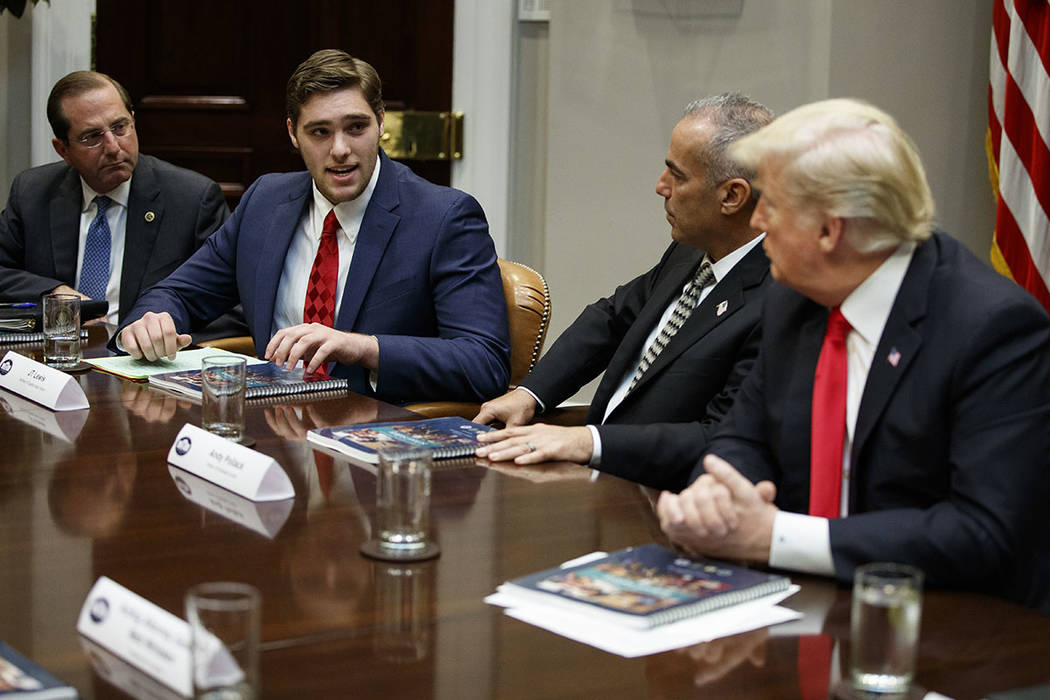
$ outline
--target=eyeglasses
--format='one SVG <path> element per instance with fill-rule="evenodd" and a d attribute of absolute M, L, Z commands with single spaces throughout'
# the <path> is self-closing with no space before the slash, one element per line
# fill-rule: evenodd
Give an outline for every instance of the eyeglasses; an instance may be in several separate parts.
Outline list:
<path fill-rule="evenodd" d="M 99 130 L 91 131 L 76 139 L 77 143 L 87 148 L 95 148 L 102 145 L 106 132 L 112 133 L 114 137 L 119 138 L 124 137 L 134 130 L 134 122 L 130 119 L 121 119 L 107 128 Z"/>

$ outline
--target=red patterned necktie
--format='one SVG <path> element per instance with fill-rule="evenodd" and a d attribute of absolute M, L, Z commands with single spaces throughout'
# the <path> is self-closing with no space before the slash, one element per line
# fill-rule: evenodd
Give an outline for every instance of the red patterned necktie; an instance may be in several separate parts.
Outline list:
<path fill-rule="evenodd" d="M 305 300 L 303 319 L 304 323 L 320 323 L 329 327 L 334 327 L 335 308 L 338 289 L 339 254 L 336 235 L 340 225 L 332 209 L 324 220 L 320 242 L 310 275 Z M 323 366 L 305 378 L 308 380 L 328 377 L 327 367 Z"/>
<path fill-rule="evenodd" d="M 815 374 L 812 399 L 811 438 L 810 515 L 828 518 L 840 517 L 843 452 L 846 429 L 846 404 L 848 377 L 846 337 L 851 327 L 837 306 L 830 313 L 827 327 Z"/>

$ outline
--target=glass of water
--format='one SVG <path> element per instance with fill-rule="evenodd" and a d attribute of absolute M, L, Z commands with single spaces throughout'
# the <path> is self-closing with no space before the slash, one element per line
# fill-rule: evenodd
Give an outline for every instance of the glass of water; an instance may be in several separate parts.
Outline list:
<path fill-rule="evenodd" d="M 227 355 L 216 355 L 203 358 L 201 375 L 202 393 L 202 426 L 205 430 L 233 441 L 240 442 L 244 437 L 244 409 L 246 382 L 246 359 Z"/>
<path fill-rule="evenodd" d="M 923 571 L 911 566 L 892 563 L 871 563 L 857 568 L 855 573 L 851 615 L 851 676 L 853 687 L 866 692 L 898 694 L 907 692 L 913 679 L 920 626 L 923 579 Z"/>
<path fill-rule="evenodd" d="M 58 369 L 72 369 L 80 363 L 82 355 L 80 337 L 80 297 L 74 294 L 48 294 L 43 297 L 43 323 L 45 364 Z"/>
<path fill-rule="evenodd" d="M 429 559 L 438 555 L 439 547 L 429 540 L 429 513 L 432 459 L 432 452 L 425 448 L 401 448 L 379 449 L 376 502 L 376 537 L 362 545 L 361 549 L 365 554 L 379 559 L 404 561 Z"/>
<path fill-rule="evenodd" d="M 191 630 L 191 652 L 193 667 L 193 681 L 195 697 L 210 700 L 251 700 L 258 697 L 259 687 L 258 659 L 259 655 L 261 601 L 259 590 L 247 584 L 232 582 L 211 582 L 194 585 L 187 593 L 185 603 L 186 616 Z"/>

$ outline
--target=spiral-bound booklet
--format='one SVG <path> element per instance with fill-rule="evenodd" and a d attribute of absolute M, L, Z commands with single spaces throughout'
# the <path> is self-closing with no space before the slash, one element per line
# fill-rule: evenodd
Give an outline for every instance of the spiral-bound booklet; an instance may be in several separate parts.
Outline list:
<path fill-rule="evenodd" d="M 498 590 L 527 603 L 560 607 L 633 628 L 644 629 L 700 615 L 715 610 L 787 590 L 791 584 L 789 578 L 718 561 L 685 557 L 659 544 L 648 544 L 617 551 L 579 565 L 555 568 L 512 580 L 500 586 Z"/>
<path fill-rule="evenodd" d="M 378 463 L 378 450 L 386 448 L 407 447 L 421 447 L 431 450 L 434 459 L 444 459 L 472 455 L 480 445 L 476 435 L 493 429 L 458 417 L 444 417 L 404 422 L 360 424 L 310 430 L 307 434 L 307 441 L 369 463 Z"/>
<path fill-rule="evenodd" d="M 287 370 L 273 363 L 251 364 L 247 367 L 245 395 L 247 399 L 295 394 L 318 392 L 348 391 L 348 382 L 345 378 L 339 379 L 306 380 L 302 369 Z M 201 370 L 195 369 L 151 375 L 148 379 L 150 385 L 199 399 L 202 397 Z"/>

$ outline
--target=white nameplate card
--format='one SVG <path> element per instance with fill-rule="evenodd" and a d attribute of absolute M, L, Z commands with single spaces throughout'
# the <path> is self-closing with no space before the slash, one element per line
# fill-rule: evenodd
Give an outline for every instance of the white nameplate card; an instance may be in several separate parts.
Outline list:
<path fill-rule="evenodd" d="M 102 575 L 96 582 L 89 593 L 80 613 L 77 626 L 79 633 L 106 648 L 120 658 L 185 696 L 192 696 L 191 663 L 191 631 L 187 622 Z"/>
<path fill-rule="evenodd" d="M 81 387 L 72 376 L 13 351 L 8 351 L 0 362 L 0 386 L 10 391 L 57 411 L 65 411 L 89 408 L 89 403 Z"/>
<path fill-rule="evenodd" d="M 183 696 L 110 652 L 104 647 L 81 635 L 79 639 L 81 648 L 90 661 L 94 670 L 97 675 L 137 700 L 182 700 Z"/>
<path fill-rule="evenodd" d="M 181 494 L 187 499 L 214 513 L 267 537 L 272 540 L 283 526 L 287 519 L 294 504 L 294 499 L 290 498 L 278 501 L 256 502 L 238 495 L 175 466 L 169 465 L 169 472 Z"/>
<path fill-rule="evenodd" d="M 187 422 L 180 431 L 168 454 L 167 461 L 171 464 L 197 475 L 235 493 L 255 501 L 267 501 L 280 500 L 295 497 L 294 488 L 286 473 L 274 459 L 244 446 L 208 432 Z"/>

